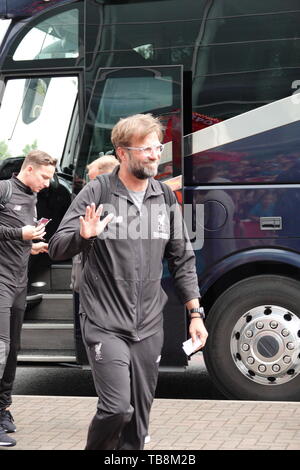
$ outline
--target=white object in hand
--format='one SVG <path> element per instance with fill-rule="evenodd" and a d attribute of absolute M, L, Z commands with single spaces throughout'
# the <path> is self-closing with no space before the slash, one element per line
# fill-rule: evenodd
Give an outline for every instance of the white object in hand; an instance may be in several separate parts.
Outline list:
<path fill-rule="evenodd" d="M 196 341 L 193 343 L 191 338 L 183 343 L 183 349 L 186 354 L 187 355 L 189 356 L 190 355 L 202 345 L 201 341 L 199 337 L 197 337 Z"/>

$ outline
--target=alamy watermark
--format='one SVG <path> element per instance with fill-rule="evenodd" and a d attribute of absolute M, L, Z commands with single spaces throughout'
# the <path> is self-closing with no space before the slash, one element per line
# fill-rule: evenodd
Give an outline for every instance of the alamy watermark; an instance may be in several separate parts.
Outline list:
<path fill-rule="evenodd" d="M 175 240 L 185 240 L 187 249 L 199 250 L 203 247 L 204 239 L 204 204 L 186 204 L 181 208 L 177 203 L 169 207 L 165 204 L 151 204 L 148 209 L 144 204 L 139 212 L 135 205 L 128 206 L 126 199 L 119 198 L 117 207 L 110 204 L 104 204 L 103 211 L 103 217 L 111 213 L 115 216 L 109 223 L 106 229 L 99 236 L 100 239 L 123 240 L 127 239 L 136 240 L 142 239 L 161 240 L 169 241 L 170 239 Z M 182 215 L 183 210 L 184 219 Z"/>

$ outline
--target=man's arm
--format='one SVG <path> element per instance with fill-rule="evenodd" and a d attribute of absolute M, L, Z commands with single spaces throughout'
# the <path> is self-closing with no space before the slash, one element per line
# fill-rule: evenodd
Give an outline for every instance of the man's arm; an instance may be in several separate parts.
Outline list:
<path fill-rule="evenodd" d="M 0 241 L 21 240 L 37 240 L 42 239 L 45 234 L 46 234 L 44 225 L 36 226 L 27 225 L 20 228 L 16 228 L 8 227 L 0 225 Z"/>
<path fill-rule="evenodd" d="M 176 290 L 188 310 L 195 308 L 199 308 L 200 304 L 200 294 L 195 264 L 195 257 L 181 213 L 179 206 L 176 203 L 174 214 L 174 222 L 171 230 L 170 239 L 166 247 L 165 255 L 168 261 L 168 265 L 174 281 Z M 202 344 L 201 349 L 205 344 L 208 334 L 203 322 L 199 315 L 193 314 L 190 320 L 189 332 L 193 342 L 195 342 L 197 336 L 199 336 Z"/>
<path fill-rule="evenodd" d="M 196 299 L 200 298 L 200 294 L 199 290 L 198 281 L 195 265 L 195 255 L 191 245 L 181 212 L 178 204 L 177 203 L 171 208 L 174 212 L 174 220 L 171 224 L 171 230 L 170 237 L 165 250 L 165 256 L 168 262 L 168 266 L 174 282 L 177 291 L 181 299 L 184 304 L 192 299 Z"/>
<path fill-rule="evenodd" d="M 57 230 L 50 239 L 48 245 L 48 252 L 50 257 L 54 260 L 62 260 L 69 259 L 84 250 L 85 246 L 85 239 L 80 234 L 80 225 L 79 221 L 80 217 L 84 215 L 87 205 L 88 205 L 95 201 L 95 193 L 91 187 L 94 182 L 91 182 L 82 189 L 72 202 L 69 208 L 65 214 Z"/>
<path fill-rule="evenodd" d="M 1 224 L 1 212 L 0 210 L 0 241 L 3 242 L 14 240 L 37 240 L 42 238 L 45 234 L 44 224 L 38 227 L 30 225 L 28 225 L 21 227 L 9 227 Z M 4 203 L 4 199 L 5 193 L 3 184 L 0 184 L 0 201 Z"/>
<path fill-rule="evenodd" d="M 3 242 L 13 240 L 22 240 L 22 228 L 16 228 L 8 227 L 1 225 L 0 226 L 0 241 Z"/>
<path fill-rule="evenodd" d="M 104 229 L 111 218 L 111 214 L 101 221 L 100 218 L 102 211 L 102 207 L 95 208 L 95 203 L 98 203 L 100 199 L 100 186 L 98 181 L 94 180 L 85 186 L 71 204 L 55 234 L 50 239 L 48 247 L 48 252 L 51 258 L 55 260 L 63 260 L 72 258 L 86 248 L 90 246 L 90 240 L 94 237 L 98 236 Z"/>
<path fill-rule="evenodd" d="M 21 240 L 22 240 L 22 228 L 10 227 L 3 226 L 1 223 L 1 211 L 0 214 L 0 241 Z M 0 199 L 1 203 L 4 202 L 5 196 L 5 185 L 6 181 L 1 181 L 0 184 Z"/>
<path fill-rule="evenodd" d="M 204 347 L 205 344 L 208 336 L 208 333 L 204 325 L 203 320 L 200 316 L 200 315 L 195 313 L 191 315 L 189 329 L 189 333 L 191 337 L 193 342 L 195 342 L 197 337 L 199 337 L 201 342 L 201 346 L 199 349 Z M 188 310 L 189 310 L 200 307 L 199 300 L 200 299 L 192 299 L 185 304 L 187 309 Z"/>

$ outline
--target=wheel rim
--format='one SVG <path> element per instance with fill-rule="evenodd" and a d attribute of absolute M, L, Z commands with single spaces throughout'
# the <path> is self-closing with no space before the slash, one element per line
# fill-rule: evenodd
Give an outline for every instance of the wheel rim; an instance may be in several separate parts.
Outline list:
<path fill-rule="evenodd" d="M 232 357 L 237 367 L 243 375 L 252 381 L 260 384 L 276 386 L 293 380 L 300 373 L 300 319 L 293 313 L 281 307 L 280 306 L 258 306 L 246 312 L 236 323 L 233 330 L 230 344 Z"/>

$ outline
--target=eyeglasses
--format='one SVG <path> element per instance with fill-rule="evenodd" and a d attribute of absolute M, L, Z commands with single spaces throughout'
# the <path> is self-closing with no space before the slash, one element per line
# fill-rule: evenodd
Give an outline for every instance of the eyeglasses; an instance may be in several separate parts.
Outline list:
<path fill-rule="evenodd" d="M 163 144 L 157 144 L 159 145 L 155 145 L 146 147 L 122 147 L 128 150 L 133 150 L 142 153 L 146 156 L 150 156 L 154 150 L 157 153 L 162 153 L 164 146 Z"/>

